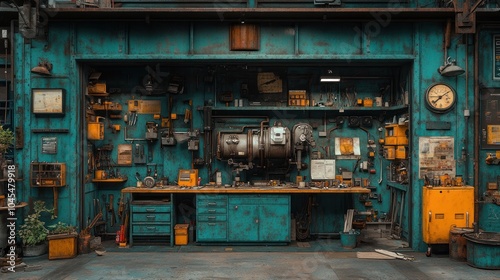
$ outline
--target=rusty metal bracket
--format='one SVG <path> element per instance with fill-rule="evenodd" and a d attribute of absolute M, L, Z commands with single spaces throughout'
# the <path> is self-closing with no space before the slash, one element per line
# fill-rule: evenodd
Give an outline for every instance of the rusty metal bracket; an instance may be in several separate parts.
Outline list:
<path fill-rule="evenodd" d="M 476 10 L 479 6 L 483 4 L 485 0 L 479 0 L 471 7 L 470 0 L 464 0 L 462 7 L 458 7 L 458 5 L 455 5 L 455 32 L 458 34 L 470 34 L 476 32 Z"/>

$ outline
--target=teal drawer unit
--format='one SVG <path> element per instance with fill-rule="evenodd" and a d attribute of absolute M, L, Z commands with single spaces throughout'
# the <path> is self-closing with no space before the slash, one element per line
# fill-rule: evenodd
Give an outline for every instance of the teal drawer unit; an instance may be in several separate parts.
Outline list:
<path fill-rule="evenodd" d="M 248 195 L 230 195 L 228 203 L 228 239 L 232 242 L 261 242 L 265 243 L 282 242 L 289 243 L 291 238 L 291 200 L 290 195 L 275 195 L 271 194 L 259 195 Z"/>
<path fill-rule="evenodd" d="M 223 195 L 199 194 L 196 197 L 196 238 L 197 242 L 227 242 L 227 215 L 228 195 Z"/>
<path fill-rule="evenodd" d="M 171 202 L 151 200 L 133 200 L 130 206 L 130 246 L 132 246 L 134 242 L 142 242 L 140 243 L 148 242 L 163 243 L 173 245 L 172 222 L 172 207 Z"/>

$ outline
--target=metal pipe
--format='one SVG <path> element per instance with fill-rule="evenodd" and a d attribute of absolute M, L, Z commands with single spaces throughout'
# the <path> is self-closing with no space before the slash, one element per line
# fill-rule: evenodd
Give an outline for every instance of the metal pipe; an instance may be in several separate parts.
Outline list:
<path fill-rule="evenodd" d="M 481 26 L 479 26 L 477 32 L 475 33 L 474 52 L 474 82 L 475 80 L 474 89 L 474 99 L 475 104 L 474 117 L 475 138 L 474 136 L 474 202 L 479 198 L 479 169 L 478 165 L 479 159 L 479 145 L 480 141 L 479 112 L 477 103 L 480 97 L 479 94 L 479 73 L 478 75 L 479 68 L 478 64 L 479 58 L 479 44 L 478 42 L 479 38 L 479 34 L 481 31 Z M 479 224 L 479 204 L 475 203 L 474 206 L 474 221 Z"/>

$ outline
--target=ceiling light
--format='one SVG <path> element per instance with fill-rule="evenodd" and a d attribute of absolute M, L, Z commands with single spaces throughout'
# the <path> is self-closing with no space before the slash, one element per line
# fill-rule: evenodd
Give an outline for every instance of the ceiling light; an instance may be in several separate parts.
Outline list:
<path fill-rule="evenodd" d="M 320 78 L 320 82 L 340 82 L 340 80 L 341 80 L 339 76 L 321 76 Z"/>

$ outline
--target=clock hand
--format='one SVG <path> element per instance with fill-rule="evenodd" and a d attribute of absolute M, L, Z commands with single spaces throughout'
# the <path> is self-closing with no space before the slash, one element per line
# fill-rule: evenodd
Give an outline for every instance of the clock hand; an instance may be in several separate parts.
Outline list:
<path fill-rule="evenodd" d="M 439 96 L 438 97 L 436 100 L 432 101 L 433 104 L 435 104 L 446 95 L 450 92 L 449 91 Z"/>

